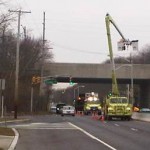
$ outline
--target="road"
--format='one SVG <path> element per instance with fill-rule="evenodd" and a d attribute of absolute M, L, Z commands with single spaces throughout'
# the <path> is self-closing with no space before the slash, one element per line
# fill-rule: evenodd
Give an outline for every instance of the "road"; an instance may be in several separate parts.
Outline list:
<path fill-rule="evenodd" d="M 120 121 L 122 120 L 107 121 L 101 122 L 103 121 L 93 119 L 91 116 L 66 116 L 62 117 L 59 115 L 47 115 L 43 116 L 32 117 L 32 121 L 27 123 L 11 124 L 10 126 L 17 129 L 20 135 L 16 148 L 16 150 L 60 150 L 64 150 L 68 149 L 75 150 L 79 149 L 86 150 L 128 150 L 147 150 L 149 146 L 150 140 L 150 123 L 146 122 L 131 120 L 133 121 Z"/>

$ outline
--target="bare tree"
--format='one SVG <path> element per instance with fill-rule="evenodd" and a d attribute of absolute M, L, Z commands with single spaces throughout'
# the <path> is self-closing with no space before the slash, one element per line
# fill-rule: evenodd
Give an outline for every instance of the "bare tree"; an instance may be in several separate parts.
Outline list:
<path fill-rule="evenodd" d="M 144 46 L 139 53 L 137 59 L 136 57 L 136 62 L 140 63 L 141 64 L 150 64 L 150 44 L 148 44 Z"/>

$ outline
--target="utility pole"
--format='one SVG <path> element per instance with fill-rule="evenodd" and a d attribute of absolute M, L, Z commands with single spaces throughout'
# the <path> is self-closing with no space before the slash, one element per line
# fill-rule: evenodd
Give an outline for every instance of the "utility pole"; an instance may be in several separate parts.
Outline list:
<path fill-rule="evenodd" d="M 44 58 L 45 44 L 45 11 L 43 14 L 43 41 L 42 39 L 43 43 L 42 50 L 42 54 L 41 67 L 41 76 L 40 89 L 40 97 L 42 94 L 42 89 L 43 77 L 42 79 L 43 75 L 43 73 L 44 69 L 43 71 L 44 67 L 43 69 L 44 62 Z"/>
<path fill-rule="evenodd" d="M 18 92 L 19 94 L 18 90 L 18 86 L 19 72 L 19 52 L 20 48 L 19 50 L 20 44 L 20 18 L 22 13 L 32 13 L 28 11 L 20 11 L 22 10 L 17 11 L 9 10 L 10 12 L 14 12 L 18 13 L 18 29 L 17 38 L 16 53 L 16 64 L 15 79 L 15 88 L 14 103 L 14 118 L 17 119 L 18 105 Z"/>

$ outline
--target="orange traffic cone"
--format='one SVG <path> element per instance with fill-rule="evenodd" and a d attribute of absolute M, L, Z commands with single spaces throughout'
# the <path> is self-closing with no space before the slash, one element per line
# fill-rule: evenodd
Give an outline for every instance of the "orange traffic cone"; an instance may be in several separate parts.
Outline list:
<path fill-rule="evenodd" d="M 92 112 L 92 117 L 95 121 L 97 117 L 97 116 L 96 112 Z"/>
<path fill-rule="evenodd" d="M 101 116 L 101 120 L 103 123 L 104 119 L 104 115 Z"/>
<path fill-rule="evenodd" d="M 95 119 L 95 115 L 96 114 L 92 113 L 92 119 Z"/>
<path fill-rule="evenodd" d="M 82 110 L 80 113 L 80 114 L 82 117 L 84 113 L 83 112 Z"/>

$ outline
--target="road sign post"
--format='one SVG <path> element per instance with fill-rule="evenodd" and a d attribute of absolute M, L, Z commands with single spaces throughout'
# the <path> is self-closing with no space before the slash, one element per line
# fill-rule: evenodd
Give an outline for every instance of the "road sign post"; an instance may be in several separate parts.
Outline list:
<path fill-rule="evenodd" d="M 5 79 L 0 79 L 0 83 L 1 95 L 1 112 L 2 110 L 1 114 L 1 118 L 5 117 L 4 116 L 4 97 L 5 83 Z"/>

